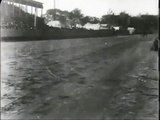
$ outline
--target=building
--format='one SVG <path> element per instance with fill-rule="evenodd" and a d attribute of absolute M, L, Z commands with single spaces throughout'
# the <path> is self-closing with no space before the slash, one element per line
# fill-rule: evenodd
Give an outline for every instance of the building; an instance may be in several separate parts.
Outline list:
<path fill-rule="evenodd" d="M 62 26 L 60 22 L 61 21 L 50 21 L 46 24 L 50 27 L 62 28 Z"/>
<path fill-rule="evenodd" d="M 113 26 L 113 29 L 116 31 L 120 30 L 120 26 Z"/>
<path fill-rule="evenodd" d="M 27 18 L 27 15 L 29 16 L 29 14 L 31 14 L 34 15 L 34 19 L 33 23 L 35 28 L 37 24 L 37 17 L 40 10 L 40 14 L 42 15 L 40 15 L 42 18 L 43 10 L 43 4 L 40 2 L 39 2 L 32 0 L 3 0 L 1 6 L 2 4 L 2 8 L 4 12 L 3 12 L 2 16 L 14 16 L 16 15 L 18 17 L 24 17 L 24 19 Z M 22 11 L 26 12 L 24 13 L 30 13 L 28 14 L 24 14 L 26 15 L 24 16 L 21 15 Z"/>
<path fill-rule="evenodd" d="M 41 11 L 41 17 L 43 13 L 43 3 L 32 0 L 3 0 L 2 3 L 2 5 L 9 4 L 7 5 L 12 5 L 14 8 L 14 6 L 19 8 L 25 11 L 25 12 L 38 15 L 38 12 Z M 4 5 L 4 8 L 7 14 L 7 8 L 6 10 Z M 13 13 L 14 15 L 14 11 L 13 9 Z"/>
<path fill-rule="evenodd" d="M 82 28 L 84 27 L 80 24 L 76 24 L 76 28 Z"/>
<path fill-rule="evenodd" d="M 89 30 L 100 30 L 101 25 L 100 24 L 100 23 L 95 24 L 89 23 L 87 23 L 82 27 Z"/>
<path fill-rule="evenodd" d="M 108 25 L 109 24 L 100 24 L 100 30 L 103 30 L 110 29 Z"/>
<path fill-rule="evenodd" d="M 127 29 L 129 32 L 129 34 L 133 34 L 135 32 L 135 28 L 133 27 L 128 27 Z"/>

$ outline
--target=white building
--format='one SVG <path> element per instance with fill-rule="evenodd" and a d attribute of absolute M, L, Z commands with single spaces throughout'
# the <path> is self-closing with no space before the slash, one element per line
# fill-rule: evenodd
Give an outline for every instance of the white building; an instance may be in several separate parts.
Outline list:
<path fill-rule="evenodd" d="M 135 32 L 135 28 L 131 27 L 128 27 L 127 29 L 129 32 L 129 34 L 133 34 Z"/>
<path fill-rule="evenodd" d="M 76 28 L 82 28 L 84 27 L 80 24 L 76 24 Z"/>
<path fill-rule="evenodd" d="M 50 21 L 46 24 L 50 27 L 62 28 L 62 26 L 60 22 L 61 21 Z"/>
<path fill-rule="evenodd" d="M 99 23 L 95 24 L 89 23 L 87 23 L 82 27 L 89 30 L 99 30 L 100 28 L 100 24 Z"/>
<path fill-rule="evenodd" d="M 114 30 L 116 31 L 120 30 L 120 27 L 118 26 L 113 26 Z"/>
<path fill-rule="evenodd" d="M 109 28 L 108 24 L 100 24 L 100 29 L 103 30 L 109 29 Z"/>

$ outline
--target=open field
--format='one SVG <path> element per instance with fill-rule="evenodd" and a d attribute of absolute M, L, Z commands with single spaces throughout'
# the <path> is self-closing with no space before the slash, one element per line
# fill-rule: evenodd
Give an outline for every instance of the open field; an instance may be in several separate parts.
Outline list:
<path fill-rule="evenodd" d="M 71 119 L 75 120 L 76 118 L 83 119 L 90 119 L 107 120 L 118 119 L 116 120 L 125 119 L 131 119 L 158 120 L 158 74 L 158 53 L 150 50 L 152 44 L 155 36 L 151 35 L 144 37 L 137 35 L 131 36 L 123 36 L 96 38 L 70 39 L 60 40 L 17 42 L 1 42 L 1 110 L 2 111 L 1 115 L 2 119 L 66 119 L 70 120 Z"/>

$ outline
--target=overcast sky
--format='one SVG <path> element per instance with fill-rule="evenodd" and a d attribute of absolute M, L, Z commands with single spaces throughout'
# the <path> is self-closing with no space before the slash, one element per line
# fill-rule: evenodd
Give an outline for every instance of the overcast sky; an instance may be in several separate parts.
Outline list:
<path fill-rule="evenodd" d="M 125 11 L 131 15 L 147 14 L 145 13 L 157 15 L 158 13 L 158 0 L 56 0 L 56 7 L 57 9 L 66 10 L 70 11 L 76 8 L 82 9 L 81 10 L 84 15 L 86 15 L 98 17 L 100 17 L 108 12 L 109 8 L 110 9 L 116 14 L 117 14 L 122 11 Z M 49 9 L 53 8 L 54 4 L 53 0 L 35 0 L 44 3 L 44 14 L 48 8 Z"/>

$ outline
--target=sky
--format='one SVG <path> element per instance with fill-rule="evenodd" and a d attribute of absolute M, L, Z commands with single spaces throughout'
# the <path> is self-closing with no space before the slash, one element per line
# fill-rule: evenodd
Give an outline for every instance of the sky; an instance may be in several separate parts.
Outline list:
<path fill-rule="evenodd" d="M 82 9 L 81 10 L 84 15 L 92 16 L 101 18 L 99 17 L 103 16 L 101 15 L 107 14 L 108 11 L 111 10 L 116 14 L 118 14 L 122 11 L 124 11 L 133 16 L 141 14 L 147 14 L 158 15 L 158 0 L 55 0 L 56 1 L 56 5 L 55 3 L 57 9 L 66 10 L 70 11 L 76 8 Z M 54 0 L 36 0 L 42 2 L 44 7 L 43 13 L 45 13 L 47 9 L 52 9 L 54 6 Z"/>

